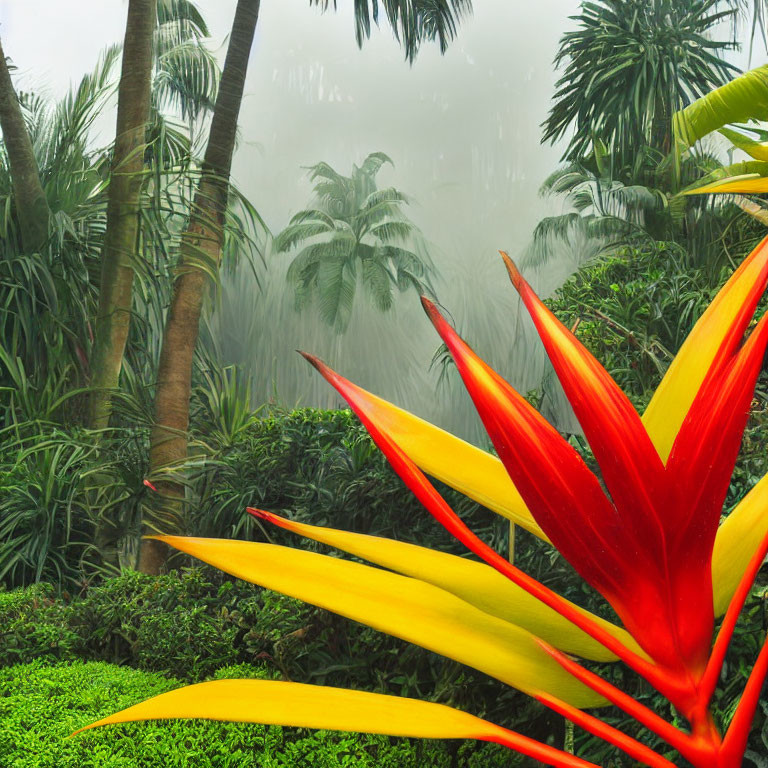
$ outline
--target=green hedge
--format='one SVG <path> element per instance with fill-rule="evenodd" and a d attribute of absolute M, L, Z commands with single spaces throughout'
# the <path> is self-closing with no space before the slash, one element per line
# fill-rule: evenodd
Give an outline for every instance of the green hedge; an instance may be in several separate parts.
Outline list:
<path fill-rule="evenodd" d="M 395 739 L 387 737 L 201 721 L 170 721 L 111 726 L 67 738 L 74 730 L 123 708 L 181 685 L 180 680 L 103 663 L 76 663 L 51 666 L 40 662 L 0 669 L 0 764 L 5 768 L 188 768 L 295 768 L 302 765 L 323 768 L 500 768 L 516 763 L 509 752 L 500 747 L 472 742 L 447 742 Z M 221 669 L 215 677 L 260 677 L 258 669 L 232 667 Z"/>
<path fill-rule="evenodd" d="M 0 594 L 0 667 L 37 660 L 50 662 L 84 660 L 123 664 L 152 672 L 161 672 L 189 682 L 201 681 L 224 666 L 239 664 L 259 665 L 271 677 L 437 700 L 489 717 L 511 727 L 542 717 L 542 707 L 502 684 L 433 653 L 296 600 L 239 581 L 225 580 L 218 571 L 197 568 L 155 577 L 134 573 L 113 578 L 77 597 L 57 596 L 52 586 L 41 584 Z"/>

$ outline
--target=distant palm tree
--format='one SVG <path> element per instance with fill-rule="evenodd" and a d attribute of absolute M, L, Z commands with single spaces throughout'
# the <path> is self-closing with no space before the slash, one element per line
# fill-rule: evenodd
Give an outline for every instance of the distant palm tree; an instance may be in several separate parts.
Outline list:
<path fill-rule="evenodd" d="M 383 164 L 393 162 L 383 152 L 369 154 L 360 167 L 354 165 L 351 176 L 343 176 L 323 161 L 310 168 L 310 178 L 315 184 L 317 207 L 301 211 L 294 216 L 287 227 L 275 238 L 274 245 L 277 253 L 301 248 L 288 269 L 287 278 L 294 288 L 297 310 L 305 307 L 309 301 L 314 300 L 324 321 L 342 333 L 348 326 L 358 284 L 365 290 L 374 306 L 382 312 L 392 308 L 394 288 L 402 292 L 411 287 L 421 290 L 428 284 L 431 267 L 428 257 L 417 253 L 420 234 L 416 226 L 401 211 L 408 198 L 395 188 L 377 189 L 375 178 Z"/>

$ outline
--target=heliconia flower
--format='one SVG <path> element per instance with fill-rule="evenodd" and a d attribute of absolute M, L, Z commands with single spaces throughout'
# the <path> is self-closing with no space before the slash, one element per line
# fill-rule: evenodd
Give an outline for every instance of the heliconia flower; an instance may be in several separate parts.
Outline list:
<path fill-rule="evenodd" d="M 720 525 L 721 513 L 768 340 L 768 317 L 752 324 L 756 307 L 768 284 L 768 238 L 747 257 L 697 323 L 641 416 L 602 366 L 542 303 L 506 255 L 502 253 L 510 278 L 532 318 L 600 469 L 598 477 L 575 449 L 530 404 L 470 349 L 427 298 L 423 307 L 451 353 L 498 455 L 482 451 L 351 383 L 312 356 L 304 355 L 350 404 L 393 467 L 426 509 L 484 562 L 472 561 L 403 542 L 298 523 L 262 510 L 247 510 L 263 520 L 368 561 L 378 567 L 270 544 L 170 536 L 157 538 L 230 574 L 307 601 L 472 666 L 524 692 L 651 768 L 675 766 L 669 759 L 585 711 L 610 703 L 630 714 L 696 768 L 739 768 L 768 666 L 768 642 L 761 650 L 726 734 L 719 734 L 709 706 L 739 614 L 768 549 L 768 477 L 762 479 Z M 409 699 L 284 682 L 227 680 L 199 684 L 158 696 L 87 727 L 147 719 L 195 717 L 438 738 L 473 738 L 500 743 L 548 765 L 571 768 L 593 766 L 589 762 L 457 710 Z M 623 626 L 613 624 L 572 604 L 507 561 L 470 531 L 427 478 L 429 474 L 552 544 L 611 605 Z M 602 663 L 621 660 L 663 694 L 689 722 L 687 730 L 672 724 L 579 663 L 576 657 Z M 715 620 L 723 620 L 714 639 Z"/>

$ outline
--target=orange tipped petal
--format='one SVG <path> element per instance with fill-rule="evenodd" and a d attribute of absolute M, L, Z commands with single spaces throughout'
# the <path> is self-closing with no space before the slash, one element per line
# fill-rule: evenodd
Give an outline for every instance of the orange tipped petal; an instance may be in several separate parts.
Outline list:
<path fill-rule="evenodd" d="M 556 547 L 579 571 L 584 578 L 603 593 L 616 594 L 621 588 L 621 568 L 609 558 L 624 536 L 617 514 L 603 492 L 598 480 L 575 450 L 532 406 L 476 355 L 445 320 L 431 301 L 422 297 L 422 303 L 430 319 L 453 356 L 460 374 L 499 456 L 535 519 Z M 593 558 L 595 546 L 609 555 L 603 559 Z"/>
<path fill-rule="evenodd" d="M 651 657 L 670 669 L 677 668 L 685 678 L 685 659 L 680 657 L 676 639 L 675 608 L 666 575 L 662 530 L 658 520 L 646 521 L 646 532 L 638 525 L 632 528 L 626 514 L 622 516 L 609 501 L 596 478 L 573 448 L 513 389 L 472 352 L 428 300 L 421 299 L 438 332 L 446 343 L 497 452 L 536 520 L 556 547 L 584 578 L 608 599 L 631 634 Z"/>
<path fill-rule="evenodd" d="M 165 693 L 109 716 L 75 732 L 108 725 L 148 720 L 189 718 L 270 724 L 329 730 L 354 731 L 420 738 L 475 739 L 501 744 L 533 759 L 558 768 L 599 768 L 595 764 L 484 720 L 444 705 L 401 697 L 282 681 L 225 679 L 195 684 Z"/>
<path fill-rule="evenodd" d="M 405 542 L 380 537 L 306 524 L 253 508 L 247 508 L 248 512 L 283 529 L 328 545 L 401 574 L 424 581 L 449 592 L 492 615 L 518 625 L 567 652 L 583 658 L 601 661 L 615 661 L 616 657 L 557 612 L 544 604 L 492 567 L 469 559 Z M 626 631 L 577 607 L 572 607 L 600 625 L 635 651 L 640 650 Z"/>
<path fill-rule="evenodd" d="M 749 413 L 755 385 L 768 342 L 768 314 L 761 320 L 739 352 L 724 369 L 714 371 L 707 377 L 680 430 L 667 463 L 667 469 L 674 482 L 667 516 L 670 533 L 670 555 L 674 570 L 672 575 L 678 623 L 681 628 L 680 640 L 689 656 L 699 655 L 699 665 L 705 665 L 709 655 L 714 619 L 711 563 L 714 544 L 725 498 Z"/>
<path fill-rule="evenodd" d="M 506 253 L 500 251 L 512 281 L 531 316 L 560 381 L 589 442 L 615 505 L 621 510 L 626 536 L 632 536 L 638 548 L 661 557 L 663 552 L 664 527 L 659 515 L 659 501 L 666 496 L 664 467 L 633 405 L 607 372 L 593 356 L 541 301 L 522 276 Z"/>
<path fill-rule="evenodd" d="M 460 519 L 422 473 L 372 415 L 366 392 L 339 375 L 314 356 L 302 353 L 307 360 L 340 392 L 361 420 L 376 444 L 383 452 L 397 473 L 425 507 L 449 532 L 487 563 L 542 602 L 559 613 L 599 642 L 636 670 L 647 670 L 650 666 L 648 659 L 627 648 L 622 642 L 600 625 L 593 622 L 556 594 L 518 569 L 481 541 Z M 558 439 L 571 450 L 570 446 L 557 435 Z"/>
<path fill-rule="evenodd" d="M 643 422 L 662 459 L 666 462 L 678 432 L 708 372 L 725 365 L 739 345 L 758 303 L 768 284 L 768 238 L 765 238 L 741 264 L 710 304 L 689 335 L 667 371 L 643 415 Z"/>

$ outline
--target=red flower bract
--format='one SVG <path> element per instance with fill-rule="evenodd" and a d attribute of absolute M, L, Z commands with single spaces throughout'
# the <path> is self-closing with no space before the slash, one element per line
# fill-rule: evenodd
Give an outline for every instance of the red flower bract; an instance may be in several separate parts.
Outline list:
<path fill-rule="evenodd" d="M 768 549 L 768 481 L 764 478 L 719 527 L 720 517 L 768 339 L 768 316 L 746 333 L 768 280 L 768 238 L 741 265 L 694 328 L 641 417 L 604 368 L 550 312 L 504 254 L 507 270 L 537 329 L 591 448 L 592 457 L 583 457 L 532 406 L 469 348 L 428 299 L 422 299 L 425 311 L 449 349 L 499 456 L 495 458 L 352 384 L 312 355 L 304 355 L 348 401 L 394 468 L 427 510 L 484 562 L 477 562 L 403 542 L 303 524 L 259 510 L 249 510 L 257 517 L 375 564 L 378 568 L 272 544 L 160 536 L 165 542 L 239 577 L 310 602 L 431 649 L 502 679 L 651 768 L 670 768 L 668 757 L 584 711 L 610 702 L 667 743 L 696 768 L 739 768 L 768 666 L 768 642 L 763 646 L 724 737 L 719 733 L 709 707 L 737 618 Z M 589 768 L 584 760 L 456 710 L 411 700 L 321 687 L 259 681 L 216 681 L 163 695 L 100 721 L 99 725 L 155 717 L 208 717 L 435 737 L 479 738 L 504 744 L 528 756 L 562 768 Z M 572 604 L 503 558 L 469 529 L 430 482 L 429 473 L 550 542 L 609 603 L 624 624 L 623 629 Z M 658 690 L 689 720 L 690 731 L 673 724 L 574 659 L 572 653 L 593 661 L 622 660 Z M 715 617 L 726 612 L 713 646 Z"/>

